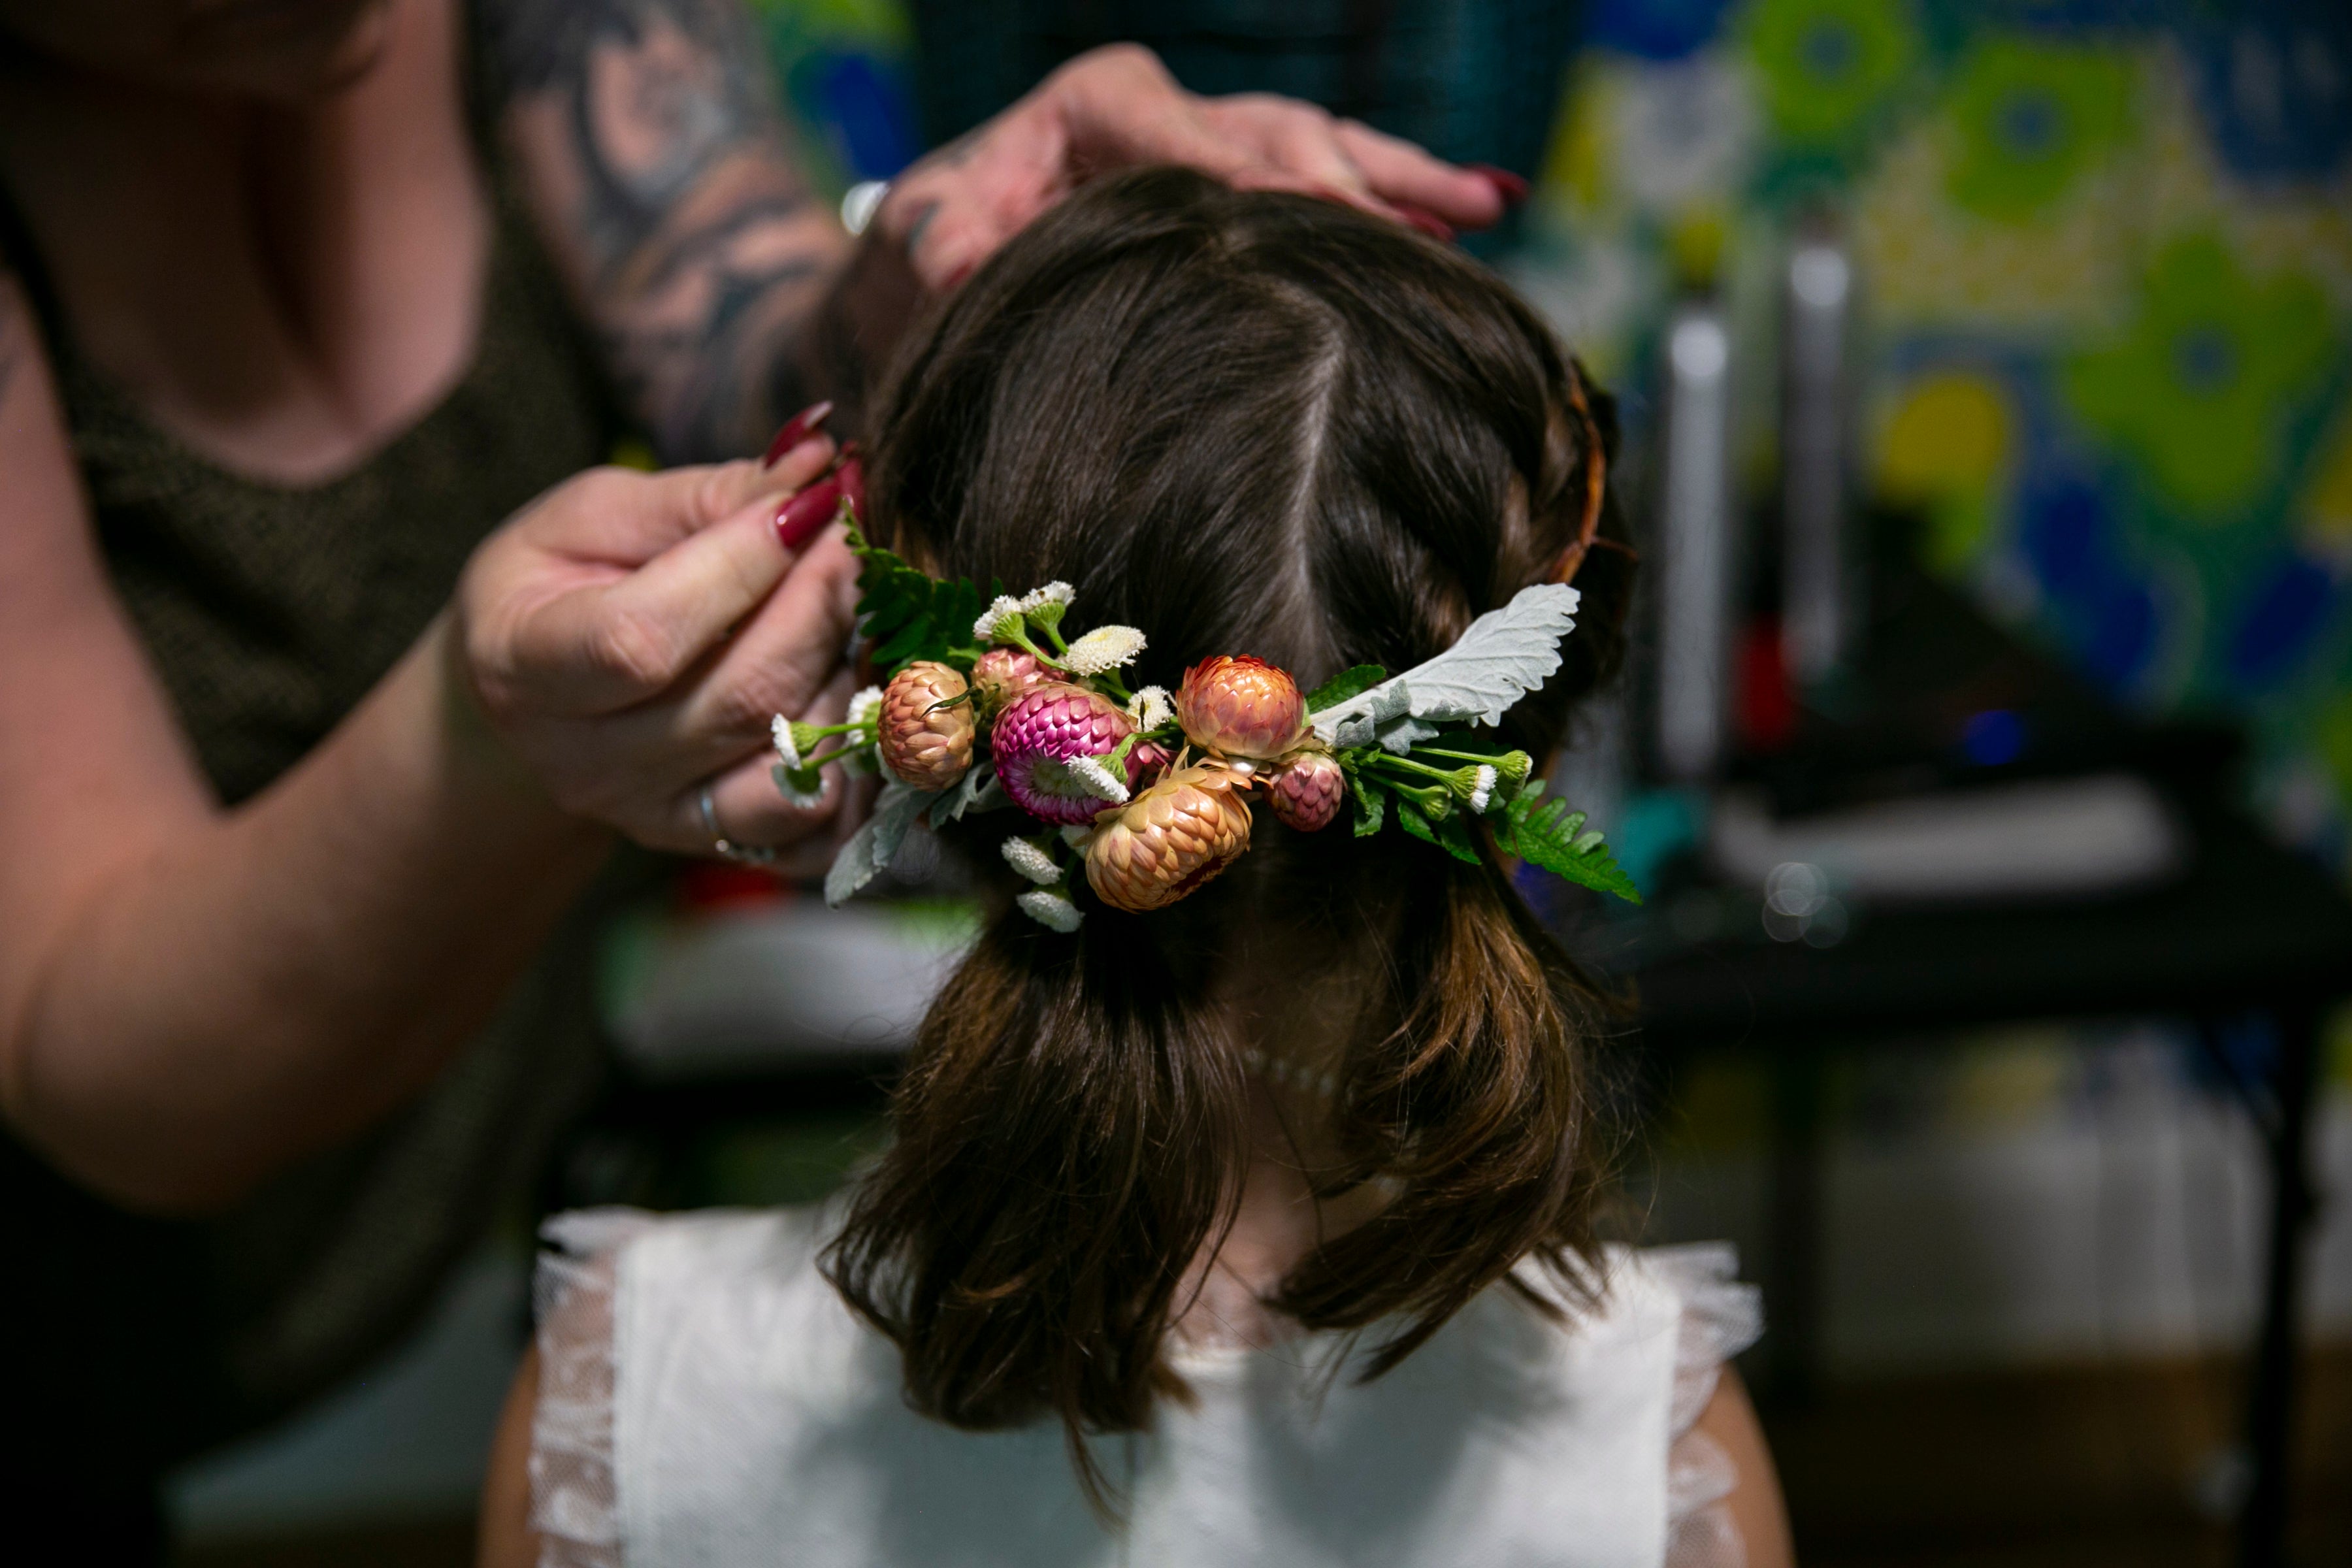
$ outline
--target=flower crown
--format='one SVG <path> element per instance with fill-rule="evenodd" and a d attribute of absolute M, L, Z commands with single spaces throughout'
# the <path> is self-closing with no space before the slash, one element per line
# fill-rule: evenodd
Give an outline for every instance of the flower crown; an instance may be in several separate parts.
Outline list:
<path fill-rule="evenodd" d="M 1138 629 L 1107 625 L 1066 639 L 1072 589 L 1059 581 L 1017 597 L 929 576 L 852 529 L 849 544 L 862 561 L 860 616 L 886 682 L 858 694 L 843 723 L 826 727 L 774 720 L 775 780 L 788 799 L 810 805 L 823 797 L 822 764 L 835 761 L 879 772 L 886 780 L 871 817 L 842 847 L 824 881 L 827 904 L 841 904 L 889 864 L 919 816 L 936 826 L 969 815 L 1017 806 L 1036 826 L 1004 837 L 1003 857 L 1034 886 L 1018 898 L 1024 912 L 1057 931 L 1076 931 L 1084 914 L 1069 895 L 1074 861 L 1103 904 L 1137 913 L 1173 904 L 1215 877 L 1249 847 L 1254 795 L 1294 830 L 1320 831 L 1349 804 L 1357 836 L 1379 834 L 1388 822 L 1475 865 L 1479 858 L 1470 822 L 1484 820 L 1498 850 L 1585 885 L 1639 902 L 1637 891 L 1582 815 L 1543 796 L 1529 755 L 1478 733 L 1559 668 L 1558 643 L 1572 629 L 1579 591 L 1559 582 L 1525 588 L 1506 606 L 1478 617 L 1449 650 L 1400 676 L 1360 665 L 1303 697 L 1288 672 L 1251 657 L 1218 655 L 1191 668 L 1174 695 L 1157 686 L 1130 691 L 1120 673 L 1146 646 Z"/>

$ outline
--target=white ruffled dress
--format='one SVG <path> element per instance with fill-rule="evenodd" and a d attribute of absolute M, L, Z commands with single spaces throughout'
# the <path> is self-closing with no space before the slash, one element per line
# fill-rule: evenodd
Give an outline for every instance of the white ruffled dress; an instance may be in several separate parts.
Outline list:
<path fill-rule="evenodd" d="M 1722 1501 L 1737 1481 L 1727 1456 L 1693 1425 L 1713 1394 L 1721 1363 L 1759 1334 L 1757 1293 L 1736 1281 L 1727 1246 L 1612 1251 L 1603 1306 L 1554 1323 L 1500 1289 L 1475 1301 L 1391 1374 L 1366 1384 L 1333 1374 L 1341 1338 L 1312 1333 L 1269 1349 L 1181 1347 L 1171 1355 L 1195 1398 L 1162 1407 L 1150 1435 L 1097 1439 L 1097 1456 L 1127 1499 L 1124 1526 L 1105 1525 L 1079 1493 L 1057 1421 L 1008 1433 L 961 1433 L 916 1415 L 903 1403 L 896 1349 L 851 1313 L 816 1268 L 829 1211 L 796 1209 L 660 1217 L 614 1209 L 566 1215 L 550 1223 L 538 1288 L 541 1376 L 530 1467 L 542 1568 L 1739 1568 L 1745 1553 Z"/>

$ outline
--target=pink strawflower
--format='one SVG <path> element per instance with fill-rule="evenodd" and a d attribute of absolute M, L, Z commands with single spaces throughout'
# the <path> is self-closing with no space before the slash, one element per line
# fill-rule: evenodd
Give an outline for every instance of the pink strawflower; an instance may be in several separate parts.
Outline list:
<path fill-rule="evenodd" d="M 996 719 L 991 732 L 991 748 L 998 779 L 1015 804 L 1042 821 L 1063 826 L 1085 825 L 1120 802 L 1104 784 L 1117 785 L 1102 763 L 1080 773 L 1069 767 L 1074 761 L 1107 757 L 1132 730 L 1132 721 L 1107 698 L 1087 689 L 1048 681 L 1015 698 Z"/>
<path fill-rule="evenodd" d="M 1173 754 L 1159 744 L 1148 740 L 1139 740 L 1129 751 L 1127 763 L 1128 782 L 1130 790 L 1139 790 L 1144 787 L 1168 767 L 1174 760 Z"/>

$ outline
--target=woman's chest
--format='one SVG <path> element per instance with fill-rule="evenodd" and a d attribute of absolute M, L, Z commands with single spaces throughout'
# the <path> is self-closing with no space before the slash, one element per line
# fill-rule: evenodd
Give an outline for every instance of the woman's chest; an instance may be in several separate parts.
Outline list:
<path fill-rule="evenodd" d="M 85 80 L 11 81 L 0 111 L 0 172 L 46 271 L 72 353 L 118 387 L 161 428 L 227 471 L 285 486 L 316 484 L 348 471 L 423 416 L 463 377 L 475 348 L 493 223 L 461 111 L 458 55 L 448 0 L 420 0 L 394 8 L 397 25 L 374 71 L 336 96 L 297 107 L 236 104 Z"/>

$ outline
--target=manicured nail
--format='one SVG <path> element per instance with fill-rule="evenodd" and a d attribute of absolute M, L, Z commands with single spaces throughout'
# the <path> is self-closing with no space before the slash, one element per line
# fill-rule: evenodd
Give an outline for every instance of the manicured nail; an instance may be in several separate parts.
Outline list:
<path fill-rule="evenodd" d="M 834 410 L 835 405 L 830 400 L 823 400 L 795 415 L 782 426 L 772 442 L 763 460 L 763 467 L 772 467 L 788 452 L 822 426 Z"/>
<path fill-rule="evenodd" d="M 843 458 L 831 477 L 839 488 L 839 493 L 850 502 L 853 523 L 864 528 L 867 518 L 866 492 L 862 458 L 853 442 L 845 447 Z"/>
<path fill-rule="evenodd" d="M 1394 206 L 1400 217 L 1410 226 L 1442 242 L 1451 242 L 1455 237 L 1455 231 L 1434 215 L 1424 209 L 1408 204 L 1395 203 Z"/>
<path fill-rule="evenodd" d="M 1528 181 L 1520 175 L 1508 170 L 1489 163 L 1471 163 L 1464 166 L 1470 172 L 1483 176 L 1493 185 L 1507 206 L 1517 206 L 1527 200 L 1531 190 Z"/>
<path fill-rule="evenodd" d="M 780 503 L 773 521 L 780 542 L 788 551 L 798 552 L 808 541 L 828 524 L 838 511 L 843 488 L 837 472 L 818 481 Z"/>

